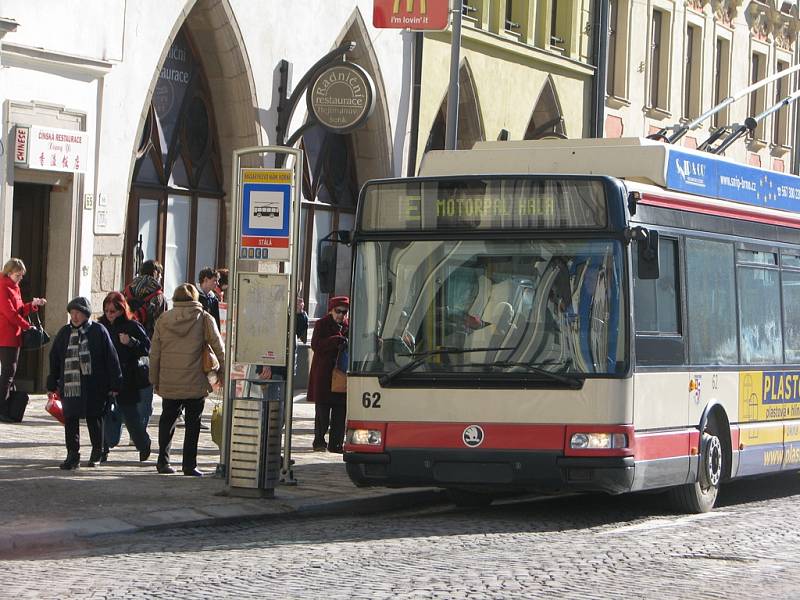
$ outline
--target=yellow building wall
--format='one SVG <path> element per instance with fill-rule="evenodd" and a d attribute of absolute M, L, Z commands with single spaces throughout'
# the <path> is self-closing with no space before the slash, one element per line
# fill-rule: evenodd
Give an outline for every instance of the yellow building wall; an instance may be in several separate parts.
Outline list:
<path fill-rule="evenodd" d="M 467 64 L 472 76 L 485 139 L 496 140 L 502 128 L 509 131 L 509 140 L 519 140 L 523 138 L 540 94 L 550 74 L 563 118 L 567 137 L 578 138 L 588 136 L 593 68 L 574 60 L 478 30 L 464 28 L 462 35 L 461 62 Z M 450 31 L 426 35 L 424 45 L 418 145 L 417 150 L 418 164 L 421 159 L 437 113 L 448 92 L 450 66 Z"/>

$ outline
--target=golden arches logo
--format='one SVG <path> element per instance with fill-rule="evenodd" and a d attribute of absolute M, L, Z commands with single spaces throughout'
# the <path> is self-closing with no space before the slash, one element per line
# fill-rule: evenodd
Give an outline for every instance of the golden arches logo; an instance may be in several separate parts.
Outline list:
<path fill-rule="evenodd" d="M 405 0 L 405 11 L 409 13 L 413 12 L 414 8 L 415 0 Z M 427 14 L 427 0 L 420 0 L 420 14 Z M 394 0 L 393 7 L 393 14 L 396 14 L 400 12 L 400 7 L 402 0 Z"/>

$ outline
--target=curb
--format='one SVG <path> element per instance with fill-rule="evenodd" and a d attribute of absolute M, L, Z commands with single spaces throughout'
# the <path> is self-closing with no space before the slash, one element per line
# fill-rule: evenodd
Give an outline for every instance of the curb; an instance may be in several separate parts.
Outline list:
<path fill-rule="evenodd" d="M 245 521 L 265 522 L 275 519 L 301 519 L 376 514 L 404 508 L 433 506 L 448 503 L 446 494 L 442 490 L 426 489 L 418 491 L 392 493 L 374 497 L 345 499 L 325 502 L 280 502 L 264 505 L 264 510 L 258 510 L 260 506 L 224 505 L 213 505 L 203 508 L 181 508 L 148 513 L 128 519 L 104 518 L 78 520 L 53 528 L 0 534 L 0 559 L 21 558 L 32 550 L 52 550 L 66 547 L 79 543 L 81 539 L 94 539 L 106 536 L 149 531 L 162 531 L 181 528 L 227 525 Z"/>

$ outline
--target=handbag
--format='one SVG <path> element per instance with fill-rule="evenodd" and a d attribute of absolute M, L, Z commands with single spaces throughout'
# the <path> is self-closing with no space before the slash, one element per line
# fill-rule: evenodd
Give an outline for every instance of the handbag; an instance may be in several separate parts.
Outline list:
<path fill-rule="evenodd" d="M 30 314 L 33 318 L 29 316 L 29 321 L 32 326 L 23 332 L 22 348 L 28 350 L 33 350 L 38 349 L 46 345 L 50 341 L 50 337 L 44 329 L 37 312 L 33 310 Z"/>
<path fill-rule="evenodd" d="M 202 355 L 203 371 L 204 373 L 208 374 L 212 372 L 216 372 L 220 367 L 219 361 L 211 348 L 208 344 L 205 344 Z"/>
<path fill-rule="evenodd" d="M 346 393 L 347 389 L 347 380 L 346 367 L 348 360 L 348 355 L 347 350 L 340 349 L 337 356 L 337 360 L 331 375 L 331 392 L 336 393 Z"/>
<path fill-rule="evenodd" d="M 346 393 L 347 389 L 347 377 L 346 373 L 339 369 L 340 368 L 335 367 L 332 372 L 331 381 L 331 392 L 336 393 Z"/>
<path fill-rule="evenodd" d="M 142 356 L 137 359 L 135 364 L 134 375 L 135 384 L 137 389 L 143 389 L 151 385 L 149 378 L 149 356 Z"/>
<path fill-rule="evenodd" d="M 62 424 L 64 424 L 65 419 L 64 418 L 63 407 L 60 395 L 57 391 L 55 392 L 48 393 L 45 406 L 45 410 Z"/>

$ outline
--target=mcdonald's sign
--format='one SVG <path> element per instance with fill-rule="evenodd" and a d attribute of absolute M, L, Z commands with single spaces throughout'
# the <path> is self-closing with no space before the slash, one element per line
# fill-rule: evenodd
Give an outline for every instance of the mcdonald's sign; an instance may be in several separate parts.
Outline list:
<path fill-rule="evenodd" d="M 373 25 L 377 28 L 391 28 L 417 30 L 443 30 L 447 28 L 449 22 L 450 0 L 373 0 Z"/>

